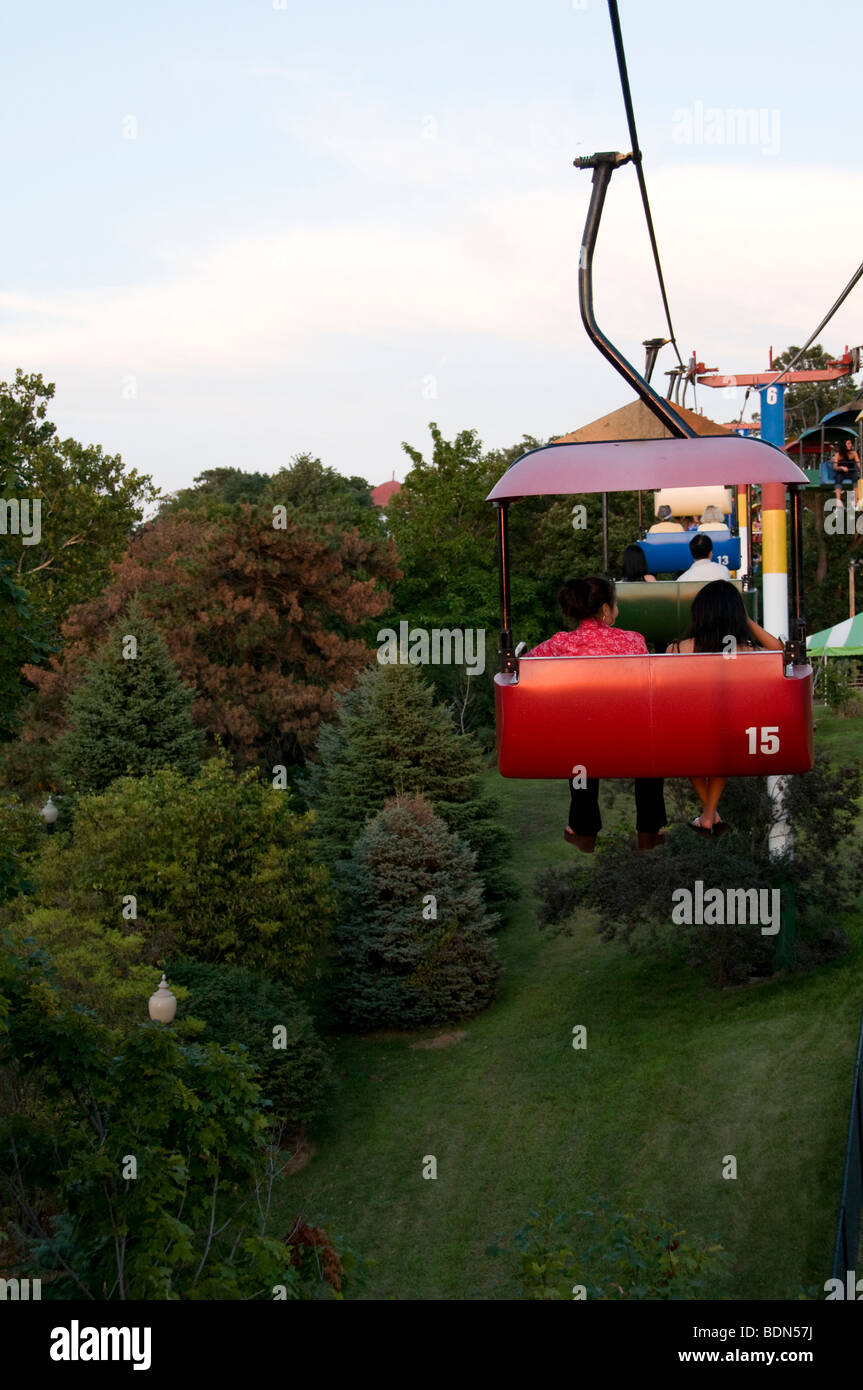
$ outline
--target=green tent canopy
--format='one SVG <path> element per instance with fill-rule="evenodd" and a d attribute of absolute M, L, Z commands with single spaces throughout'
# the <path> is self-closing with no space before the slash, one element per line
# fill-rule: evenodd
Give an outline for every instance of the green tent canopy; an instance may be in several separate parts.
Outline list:
<path fill-rule="evenodd" d="M 807 647 L 811 655 L 826 655 L 863 656 L 863 612 L 836 624 L 832 627 L 811 635 L 807 640 Z"/>

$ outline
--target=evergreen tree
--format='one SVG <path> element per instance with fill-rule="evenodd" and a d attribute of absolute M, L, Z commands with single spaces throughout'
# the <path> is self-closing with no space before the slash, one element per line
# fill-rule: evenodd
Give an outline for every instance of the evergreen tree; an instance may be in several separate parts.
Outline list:
<path fill-rule="evenodd" d="M 363 830 L 342 873 L 345 888 L 343 917 L 334 939 L 341 955 L 337 975 L 337 1007 L 351 1025 L 360 1028 L 387 1027 L 415 1028 L 475 1014 L 492 1000 L 499 971 L 496 946 L 491 933 L 497 919 L 482 906 L 482 882 L 475 871 L 476 855 L 436 816 L 423 796 L 393 797 Z"/>
<path fill-rule="evenodd" d="M 191 993 L 183 1003 L 183 1016 L 203 1019 L 208 1027 L 204 1041 L 215 1041 L 221 1046 L 242 1045 L 258 1070 L 261 1089 L 272 1104 L 274 1118 L 295 1128 L 315 1118 L 325 1107 L 333 1082 L 333 1069 L 326 1049 L 318 1036 L 307 1006 L 287 983 L 237 966 L 172 958 L 165 967 L 172 986 L 186 985 Z M 274 1027 L 284 1028 L 284 1035 L 274 1040 Z"/>
<path fill-rule="evenodd" d="M 199 766 L 199 753 L 203 740 L 192 719 L 193 692 L 183 684 L 162 639 L 133 600 L 121 622 L 111 632 L 70 701 L 71 728 L 59 745 L 58 769 L 80 791 L 101 791 L 117 778 L 127 774 L 143 776 L 170 765 L 185 775 L 193 775 Z M 130 635 L 137 639 L 136 655 L 128 655 Z"/>
<path fill-rule="evenodd" d="M 471 738 L 456 731 L 451 710 L 435 702 L 435 694 L 415 665 L 376 665 L 361 675 L 354 689 L 339 697 L 339 723 L 322 726 L 317 748 L 317 762 L 308 766 L 300 785 L 316 811 L 323 852 L 330 862 L 346 858 L 366 822 L 396 793 L 423 793 L 442 820 L 474 850 L 490 902 L 517 896 L 515 881 L 503 866 L 512 843 L 494 799 L 483 791 L 480 780 L 480 752 Z"/>

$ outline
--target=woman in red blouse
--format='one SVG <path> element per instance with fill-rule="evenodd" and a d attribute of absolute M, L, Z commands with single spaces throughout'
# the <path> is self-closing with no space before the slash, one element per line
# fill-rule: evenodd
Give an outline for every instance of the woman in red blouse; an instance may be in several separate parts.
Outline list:
<path fill-rule="evenodd" d="M 569 628 L 541 643 L 527 655 L 533 657 L 648 654 L 644 638 L 637 632 L 614 629 L 618 609 L 613 582 L 602 576 L 589 576 L 584 579 L 569 579 L 558 593 L 558 601 Z M 564 832 L 565 839 L 587 853 L 593 852 L 597 835 L 602 825 L 598 802 L 599 780 L 587 778 L 585 787 L 576 786 L 574 781 L 569 782 L 571 796 L 569 822 Z M 646 850 L 665 843 L 661 830 L 667 822 L 663 779 L 635 779 L 638 849 Z"/>

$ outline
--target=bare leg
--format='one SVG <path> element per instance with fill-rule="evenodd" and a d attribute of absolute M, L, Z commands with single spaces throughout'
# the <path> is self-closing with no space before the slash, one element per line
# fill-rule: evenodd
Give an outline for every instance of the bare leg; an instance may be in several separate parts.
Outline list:
<path fill-rule="evenodd" d="M 708 798 L 708 779 L 704 777 L 690 777 L 690 782 L 699 798 L 703 811 L 707 804 Z"/>
<path fill-rule="evenodd" d="M 707 799 L 703 804 L 701 823 L 706 828 L 712 828 L 719 818 L 717 814 L 718 804 L 728 779 L 724 777 L 712 777 L 707 780 Z"/>
<path fill-rule="evenodd" d="M 710 830 L 718 819 L 717 812 L 718 804 L 728 779 L 723 777 L 690 777 L 690 782 L 699 798 L 702 809 L 701 814 L 698 819 L 703 828 Z"/>

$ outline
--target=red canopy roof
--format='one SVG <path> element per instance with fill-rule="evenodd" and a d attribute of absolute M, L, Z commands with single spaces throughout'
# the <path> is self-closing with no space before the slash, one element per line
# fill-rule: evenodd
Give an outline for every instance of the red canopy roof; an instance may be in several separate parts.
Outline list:
<path fill-rule="evenodd" d="M 370 495 L 375 506 L 384 506 L 392 496 L 400 492 L 402 484 L 394 479 L 375 487 L 371 491 Z"/>
<path fill-rule="evenodd" d="M 562 495 L 658 488 L 755 483 L 808 484 L 806 474 L 782 451 L 762 441 L 733 435 L 678 439 L 627 440 L 618 442 L 550 444 L 522 455 L 507 470 L 486 498 L 490 501 L 527 496 Z"/>

